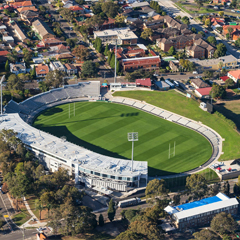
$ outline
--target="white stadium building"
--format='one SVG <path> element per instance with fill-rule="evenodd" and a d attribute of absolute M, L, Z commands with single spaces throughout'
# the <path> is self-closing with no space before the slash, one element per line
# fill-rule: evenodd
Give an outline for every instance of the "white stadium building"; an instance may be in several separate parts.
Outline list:
<path fill-rule="evenodd" d="M 141 180 L 147 184 L 148 174 L 148 165 L 147 161 L 133 161 L 133 170 L 131 160 L 126 160 L 105 156 L 94 152 L 69 142 L 64 139 L 56 137 L 48 133 L 39 130 L 31 126 L 36 116 L 41 112 L 51 107 L 62 104 L 80 101 L 94 101 L 100 98 L 100 81 L 91 81 L 93 82 L 80 83 L 73 85 L 69 85 L 43 93 L 37 95 L 27 99 L 19 104 L 11 100 L 5 108 L 5 113 L 0 124 L 0 129 L 11 129 L 18 133 L 18 138 L 24 143 L 26 147 L 34 152 L 36 156 L 44 166 L 52 171 L 56 171 L 60 167 L 67 169 L 71 175 L 75 176 L 75 182 L 84 184 L 87 187 L 103 187 L 120 191 L 126 191 L 130 188 L 139 186 Z"/>

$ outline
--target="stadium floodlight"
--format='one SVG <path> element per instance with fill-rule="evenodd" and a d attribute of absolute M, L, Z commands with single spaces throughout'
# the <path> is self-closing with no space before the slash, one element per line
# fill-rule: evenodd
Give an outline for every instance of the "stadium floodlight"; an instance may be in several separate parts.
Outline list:
<path fill-rule="evenodd" d="M 3 113 L 2 114 L 3 110 L 2 112 L 3 108 L 2 105 L 3 107 L 2 99 L 2 84 L 5 79 L 5 75 L 3 75 L 0 81 L 1 89 L 1 117 Z"/>
<path fill-rule="evenodd" d="M 114 77 L 114 83 L 116 83 L 117 74 L 116 71 L 116 67 L 117 61 L 116 63 L 117 59 L 117 49 L 118 39 L 116 39 L 115 53 L 115 64 Z"/>
<path fill-rule="evenodd" d="M 129 132 L 128 135 L 128 141 L 132 141 L 132 167 L 131 171 L 133 172 L 133 163 L 134 149 L 134 142 L 137 141 L 138 141 L 138 132 Z"/>

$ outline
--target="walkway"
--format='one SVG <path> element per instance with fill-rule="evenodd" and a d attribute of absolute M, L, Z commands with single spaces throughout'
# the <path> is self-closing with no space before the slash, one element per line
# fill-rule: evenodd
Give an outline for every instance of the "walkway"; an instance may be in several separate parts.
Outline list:
<path fill-rule="evenodd" d="M 222 153 L 222 141 L 224 141 L 220 135 L 214 130 L 207 126 L 201 123 L 174 113 L 166 110 L 147 103 L 146 102 L 128 98 L 120 97 L 113 97 L 109 91 L 105 96 L 106 98 L 115 103 L 126 105 L 136 108 L 167 120 L 188 128 L 197 132 L 204 136 L 211 144 L 213 150 L 211 158 L 203 164 L 203 165 L 189 171 L 183 173 L 172 175 L 161 177 L 164 178 L 168 178 L 184 176 L 191 174 L 196 173 L 203 170 L 207 168 L 214 163 L 217 162 Z"/>
<path fill-rule="evenodd" d="M 36 216 L 35 215 L 30 208 L 30 207 L 25 197 L 23 197 L 23 201 L 26 207 L 26 208 L 31 216 L 31 218 L 26 222 L 20 226 L 20 228 L 33 227 L 41 227 L 46 226 L 47 223 L 45 222 L 40 222 Z M 33 221 L 34 219 L 34 223 L 35 222 L 37 223 L 31 224 L 29 223 Z"/>

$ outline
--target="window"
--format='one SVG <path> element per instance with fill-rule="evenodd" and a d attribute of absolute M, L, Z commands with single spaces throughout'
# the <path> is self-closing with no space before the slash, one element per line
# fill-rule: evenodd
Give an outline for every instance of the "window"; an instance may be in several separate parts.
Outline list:
<path fill-rule="evenodd" d="M 122 177 L 118 177 L 118 180 L 122 180 Z"/>
<path fill-rule="evenodd" d="M 102 177 L 106 177 L 107 179 L 107 175 L 106 174 L 102 174 Z"/>
<path fill-rule="evenodd" d="M 95 175 L 100 176 L 100 173 L 96 172 L 94 172 Z"/>
<path fill-rule="evenodd" d="M 115 176 L 111 176 L 111 179 L 115 179 Z"/>

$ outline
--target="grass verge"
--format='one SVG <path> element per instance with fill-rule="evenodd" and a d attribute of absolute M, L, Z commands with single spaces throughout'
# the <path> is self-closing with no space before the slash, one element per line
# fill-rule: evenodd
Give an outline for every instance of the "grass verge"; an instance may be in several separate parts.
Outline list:
<path fill-rule="evenodd" d="M 19 213 L 15 215 L 14 216 L 12 219 L 14 223 L 18 226 L 20 226 L 29 220 L 31 217 L 28 213 L 22 212 Z"/>

